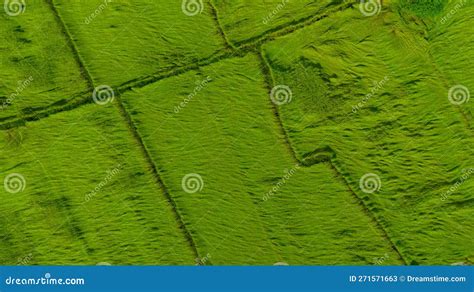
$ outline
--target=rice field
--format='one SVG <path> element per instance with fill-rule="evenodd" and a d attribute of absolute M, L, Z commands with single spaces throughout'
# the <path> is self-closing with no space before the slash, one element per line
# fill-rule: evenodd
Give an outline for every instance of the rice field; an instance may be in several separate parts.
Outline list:
<path fill-rule="evenodd" d="M 474 88 L 472 73 L 472 4 L 465 1 L 367 1 L 247 1 L 201 0 L 193 1 L 110 0 L 98 1 L 33 0 L 4 6 L 0 14 L 0 75 L 3 81 L 0 85 L 0 173 L 4 184 L 0 191 L 0 264 L 7 265 L 458 265 L 470 265 L 474 260 L 474 164 L 473 109 L 470 93 Z"/>

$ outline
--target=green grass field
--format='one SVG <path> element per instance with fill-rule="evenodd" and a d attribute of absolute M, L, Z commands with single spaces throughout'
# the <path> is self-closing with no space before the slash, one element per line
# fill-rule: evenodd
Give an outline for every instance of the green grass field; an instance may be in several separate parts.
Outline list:
<path fill-rule="evenodd" d="M 99 1 L 29 0 L 6 4 L 0 14 L 0 144 L 0 170 L 3 186 L 0 190 L 0 265 L 283 265 L 471 265 L 474 261 L 474 169 L 473 102 L 469 100 L 474 87 L 472 68 L 474 37 L 473 4 L 466 0 L 450 1 L 371 0 L 361 5 L 359 1 L 273 0 L 269 1 L 225 0 L 150 1 L 111 0 Z"/>

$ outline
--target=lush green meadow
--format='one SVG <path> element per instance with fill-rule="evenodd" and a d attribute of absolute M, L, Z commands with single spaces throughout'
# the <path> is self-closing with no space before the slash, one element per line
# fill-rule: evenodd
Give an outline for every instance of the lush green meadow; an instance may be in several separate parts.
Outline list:
<path fill-rule="evenodd" d="M 474 260 L 474 169 L 473 102 L 468 100 L 474 88 L 472 69 L 473 19 L 474 5 L 465 1 L 371 1 L 365 6 L 355 1 L 287 1 L 205 0 L 201 1 L 101 0 L 86 1 L 32 0 L 19 7 L 4 7 L 0 14 L 0 173 L 4 184 L 0 191 L 0 265 L 68 264 L 155 265 L 418 265 L 472 264 Z"/>
<path fill-rule="evenodd" d="M 5 131 L 1 139 L 2 147 L 1 165 L 8 172 L 22 173 L 26 181 L 24 191 L 13 195 L 6 192 L 1 205 L 2 236 L 0 254 L 2 264 L 16 264 L 17 260 L 32 253 L 31 264 L 96 264 L 102 262 L 113 264 L 194 264 L 193 254 L 182 235 L 169 206 L 147 167 L 137 146 L 129 137 L 129 133 L 117 111 L 112 105 L 98 107 L 89 105 L 73 111 L 61 113 L 47 119 Z"/>
<path fill-rule="evenodd" d="M 293 91 L 294 101 L 281 107 L 281 115 L 293 146 L 301 157 L 319 147 L 331 147 L 336 153 L 333 163 L 354 187 L 366 172 L 380 175 L 382 187 L 378 193 L 367 194 L 357 189 L 360 195 L 406 256 L 410 263 L 444 263 L 451 258 L 461 258 L 473 247 L 472 234 L 474 226 L 466 223 L 472 216 L 474 181 L 466 181 L 448 201 L 442 201 L 441 197 L 474 162 L 473 151 L 472 118 L 467 113 L 469 108 L 454 106 L 446 99 L 449 88 L 459 82 L 468 85 L 466 77 L 458 79 L 452 78 L 469 67 L 469 62 L 448 57 L 438 65 L 436 58 L 437 50 L 432 50 L 425 38 L 407 24 L 402 23 L 391 14 L 383 14 L 378 18 L 361 16 L 358 11 L 348 10 L 335 17 L 330 17 L 304 29 L 262 46 L 271 68 L 276 84 L 287 84 Z M 338 31 L 327 31 L 331 26 L 338 27 Z M 318 38 L 305 38 L 304 35 L 318 35 Z M 453 247 L 451 235 L 458 239 Z M 431 32 L 426 28 L 425 35 Z"/>
<path fill-rule="evenodd" d="M 0 13 L 0 62 L 1 66 L 0 75 L 1 80 L 0 87 L 0 121 L 4 121 L 12 118 L 26 116 L 37 111 L 63 103 L 78 96 L 82 92 L 88 92 L 87 84 L 81 75 L 80 68 L 71 53 L 67 46 L 67 41 L 61 33 L 61 26 L 57 23 L 54 15 L 50 8 L 45 3 L 38 1 L 32 1 L 28 6 L 28 13 L 24 13 L 20 16 L 12 17 L 4 12 Z"/>

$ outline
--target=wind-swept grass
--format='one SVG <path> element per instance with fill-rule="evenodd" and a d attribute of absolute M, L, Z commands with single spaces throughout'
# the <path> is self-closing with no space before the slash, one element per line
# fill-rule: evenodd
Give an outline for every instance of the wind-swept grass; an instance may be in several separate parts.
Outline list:
<path fill-rule="evenodd" d="M 474 164 L 472 157 L 473 135 L 468 126 L 470 122 L 448 99 L 448 92 L 452 84 L 433 62 L 430 51 L 430 43 L 399 21 L 396 14 L 388 11 L 377 17 L 363 17 L 358 10 L 342 12 L 298 32 L 265 45 L 265 52 L 277 84 L 287 84 L 293 91 L 293 101 L 280 107 L 283 122 L 300 157 L 316 148 L 331 147 L 335 152 L 334 162 L 336 166 L 381 222 L 411 264 L 446 264 L 465 261 L 473 253 L 468 233 L 472 233 L 472 198 L 474 180 L 466 180 L 445 198 L 443 197 Z M 381 189 L 377 192 L 366 194 L 359 186 L 359 180 L 365 173 L 375 173 L 381 178 Z M 469 83 L 467 75 L 461 82 Z"/>
<path fill-rule="evenodd" d="M 446 7 L 447 0 L 425 0 L 421 1 L 413 0 L 400 0 L 400 6 L 404 9 L 409 10 L 420 16 L 425 17 L 433 16 L 438 15 L 443 12 L 445 5 Z"/>
<path fill-rule="evenodd" d="M 81 75 L 81 71 L 75 60 L 66 40 L 62 34 L 53 14 L 49 7 L 40 1 L 31 1 L 21 15 L 13 16 L 7 15 L 2 6 L 2 13 L 0 13 L 0 62 L 1 66 L 0 73 L 0 121 L 7 117 L 26 115 L 39 109 L 57 103 L 61 103 L 88 89 L 87 84 Z"/>
<path fill-rule="evenodd" d="M 0 243 L 0 262 L 5 265 L 28 264 L 82 264 L 93 265 L 104 262 L 111 264 L 194 264 L 194 256 L 176 222 L 171 209 L 161 191 L 154 181 L 137 145 L 132 142 L 128 131 L 114 107 L 108 106 L 89 105 L 72 112 L 62 113 L 25 127 L 0 132 L 0 161 L 2 177 L 12 173 L 19 173 L 24 179 L 24 190 L 17 193 L 9 193 L 3 186 L 1 190 L 0 219 L 1 224 Z M 12 183 L 12 191 L 18 189 Z"/>
<path fill-rule="evenodd" d="M 5 264 L 224 264 L 354 264 L 433 264 L 472 263 L 474 164 L 473 156 L 472 105 L 468 94 L 447 98 L 454 85 L 474 91 L 472 73 L 472 4 L 453 1 L 379 1 L 384 5 L 371 16 L 363 15 L 355 1 L 195 1 L 197 11 L 189 13 L 179 1 L 78 1 L 46 0 L 28 2 L 26 12 L 16 16 L 0 15 L 0 77 L 0 102 L 4 102 L 21 85 L 21 93 L 1 113 L 0 172 L 5 183 L 0 193 L 0 263 Z M 113 86 L 107 105 L 100 106 L 91 99 L 92 86 Z M 278 89 L 291 91 L 280 104 L 269 96 Z M 369 176 L 374 184 L 363 184 L 360 180 Z"/>
<path fill-rule="evenodd" d="M 240 43 L 244 41 L 258 36 L 266 32 L 287 26 L 306 18 L 323 13 L 328 9 L 336 5 L 341 5 L 340 1 L 328 1 L 330 0 L 318 1 L 314 0 L 308 1 L 295 1 L 283 0 L 261 1 L 237 1 L 213 0 L 217 9 L 222 27 L 232 43 Z"/>
<path fill-rule="evenodd" d="M 243 58 L 234 58 L 178 76 L 163 80 L 123 96 L 124 101 L 167 186 L 182 212 L 184 220 L 191 231 L 201 254 L 211 254 L 213 264 L 271 264 L 282 261 L 293 264 L 342 264 L 349 262 L 356 264 L 372 264 L 374 258 L 389 254 L 391 258 L 386 263 L 399 263 L 396 255 L 369 218 L 353 199 L 350 193 L 327 165 L 318 165 L 305 169 L 292 159 L 276 121 L 258 58 L 250 55 Z M 186 193 L 182 179 L 189 173 L 197 174 L 202 178 L 202 190 L 192 193 Z M 354 245 L 365 247 L 347 253 Z M 278 189 L 273 194 L 267 195 L 274 187 Z M 203 85 L 203 80 L 211 80 Z"/>
<path fill-rule="evenodd" d="M 203 11 L 191 17 L 182 11 L 181 2 L 171 1 L 103 1 L 99 0 L 87 1 L 71 1 L 55 0 L 53 1 L 75 41 L 85 61 L 87 67 L 97 83 L 115 86 L 130 80 L 164 70 L 169 70 L 177 66 L 187 65 L 209 56 L 226 46 L 215 25 L 209 4 L 201 6 Z"/>

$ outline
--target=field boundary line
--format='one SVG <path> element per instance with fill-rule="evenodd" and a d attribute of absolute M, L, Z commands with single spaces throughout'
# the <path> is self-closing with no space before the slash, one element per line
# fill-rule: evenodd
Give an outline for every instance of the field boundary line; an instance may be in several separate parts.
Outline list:
<path fill-rule="evenodd" d="M 432 66 L 437 74 L 438 79 L 442 80 L 447 90 L 455 83 L 454 81 L 451 85 L 450 82 L 453 79 L 445 72 L 447 71 L 440 67 L 436 58 L 433 54 L 432 42 L 427 41 L 427 50 L 425 50 L 426 56 L 424 56 L 423 60 L 428 66 Z M 467 129 L 471 135 L 473 134 L 472 130 L 471 122 L 468 117 L 468 115 L 463 108 L 459 106 L 455 106 L 457 111 L 461 116 L 464 124 Z M 419 36 L 414 32 L 413 28 L 409 27 L 410 26 L 405 26 L 406 29 L 414 39 L 418 42 L 420 42 Z M 428 33 L 431 37 L 431 32 L 432 28 L 431 28 L 421 19 L 420 19 L 423 24 L 424 28 Z M 400 13 L 400 17 L 406 22 L 410 21 L 406 20 L 404 15 Z"/>
<path fill-rule="evenodd" d="M 237 47 L 233 44 L 231 48 L 225 48 L 218 50 L 211 55 L 204 58 L 196 64 L 191 63 L 186 65 L 165 70 L 157 71 L 151 74 L 134 78 L 117 85 L 115 88 L 119 94 L 129 91 L 134 88 L 141 88 L 161 80 L 186 73 L 233 57 L 241 57 L 258 50 L 259 46 L 274 39 L 288 35 L 315 23 L 335 13 L 343 10 L 352 7 L 355 2 L 353 1 L 337 7 L 321 15 L 314 15 L 292 22 L 288 27 L 280 26 L 276 29 L 269 30 L 259 35 L 238 43 L 243 46 Z M 3 118 L 0 128 L 4 130 L 23 126 L 28 122 L 38 121 L 58 113 L 70 111 L 92 102 L 89 94 L 75 94 L 66 105 L 59 107 L 54 103 L 46 107 L 43 111 L 38 111 L 30 115 L 21 117 L 16 115 Z M 74 58 L 81 64 L 85 64 L 79 54 Z M 85 79 L 90 81 L 91 75 L 84 66 L 86 72 Z M 68 41 L 73 39 L 67 29 L 64 33 L 68 35 Z M 74 52 L 79 52 L 73 41 Z M 56 8 L 52 7 L 57 15 L 59 15 Z M 50 0 L 46 0 L 49 5 L 53 5 Z M 58 21 L 64 22 L 60 17 Z M 225 32 L 222 32 L 226 38 Z"/>
<path fill-rule="evenodd" d="M 290 140 L 286 129 L 283 124 L 283 121 L 280 116 L 280 113 L 276 104 L 270 100 L 272 108 L 274 119 L 278 125 L 279 130 L 281 135 L 284 140 L 284 143 L 290 155 L 294 161 L 298 164 L 302 165 L 302 162 L 298 158 Z M 271 68 L 263 52 L 263 48 L 260 47 L 259 53 L 257 54 L 259 59 L 261 63 L 261 69 L 266 85 L 268 94 L 270 94 L 275 82 Z"/>
<path fill-rule="evenodd" d="M 349 192 L 357 202 L 359 206 L 363 209 L 364 212 L 379 229 L 382 233 L 382 237 L 389 243 L 393 251 L 397 254 L 399 258 L 403 263 L 404 265 L 408 265 L 407 261 L 391 238 L 386 230 L 380 222 L 376 215 L 372 212 L 370 210 L 364 200 L 354 191 L 349 182 L 335 164 L 332 159 L 329 159 L 327 163 L 328 163 L 329 167 L 334 173 L 344 184 L 347 188 Z"/>
<path fill-rule="evenodd" d="M 327 18 L 336 13 L 353 7 L 358 1 L 350 0 L 349 1 L 345 1 L 345 3 L 337 6 L 321 14 L 311 15 L 302 18 L 289 23 L 283 24 L 268 30 L 261 34 L 235 43 L 235 45 L 241 50 L 247 49 L 252 50 L 252 47 L 257 48 L 263 44 L 278 38 L 286 36 L 312 25 L 322 20 Z"/>
<path fill-rule="evenodd" d="M 385 229 L 377 217 L 370 210 L 363 199 L 357 195 L 357 193 L 353 190 L 348 181 L 342 174 L 330 157 L 326 161 L 329 167 L 335 174 L 339 178 L 343 181 L 349 192 L 366 215 L 374 224 L 380 232 L 382 237 L 388 244 L 391 248 L 398 256 L 400 260 L 404 265 L 408 265 L 406 260 Z M 304 163 L 304 161 L 300 160 L 293 146 L 285 128 L 277 106 L 270 100 L 272 104 L 276 120 L 281 133 L 283 133 L 285 146 L 290 152 L 291 157 L 300 165 L 304 167 L 310 167 L 315 164 L 323 163 L 325 162 L 319 162 L 311 164 Z M 263 66 L 262 71 L 265 77 L 267 84 L 267 88 L 269 88 L 268 95 L 275 83 L 271 67 L 266 59 L 262 49 L 260 48 L 259 57 L 262 61 Z"/>
<path fill-rule="evenodd" d="M 238 54 L 232 55 L 229 51 L 221 50 L 212 55 L 210 58 L 207 58 L 198 64 L 192 64 L 175 68 L 169 71 L 164 72 L 158 75 L 151 75 L 142 80 L 134 79 L 125 82 L 114 88 L 114 92 L 120 95 L 132 90 L 134 88 L 142 88 L 150 84 L 156 83 L 158 81 L 180 75 L 218 62 L 233 57 L 240 57 L 245 55 L 248 53 L 242 54 Z M 21 117 L 17 116 L 12 116 L 3 118 L 4 123 L 0 123 L 0 129 L 9 129 L 24 125 L 27 122 L 38 121 L 58 113 L 71 111 L 84 105 L 91 104 L 93 103 L 92 95 L 93 87 L 89 91 L 83 92 L 73 95 L 68 103 L 61 107 L 56 106 L 56 102 L 46 107 L 45 106 L 43 111 L 38 111 L 30 115 Z"/>
<path fill-rule="evenodd" d="M 52 0 L 45 0 L 48 5 L 52 11 L 57 23 L 60 27 L 63 34 L 71 50 L 71 51 L 84 79 L 88 82 L 91 91 L 94 90 L 94 84 L 92 76 L 86 67 L 84 61 L 79 53 L 79 51 L 75 44 L 71 35 L 61 16 L 57 10 Z"/>
<path fill-rule="evenodd" d="M 121 115 L 144 156 L 145 160 L 149 167 L 156 182 L 170 205 L 172 213 L 174 213 L 179 228 L 183 233 L 195 257 L 200 259 L 197 247 L 191 234 L 187 228 L 180 213 L 176 203 L 170 194 L 159 173 L 155 164 L 140 135 L 129 114 L 126 110 L 119 94 L 115 95 L 117 107 Z M 72 46 L 73 54 L 77 55 L 77 61 L 80 62 L 79 66 L 84 69 L 84 71 L 87 75 L 87 79 L 91 84 L 93 88 L 95 88 L 92 76 L 90 74 L 86 68 L 71 36 L 68 32 L 67 27 L 54 5 L 53 0 L 45 0 L 51 8 L 59 24 L 62 28 L 68 41 Z"/>
<path fill-rule="evenodd" d="M 210 4 L 212 16 L 215 22 L 219 33 L 223 39 L 228 49 L 236 49 L 236 48 L 229 39 L 222 26 L 219 19 L 219 14 L 217 9 L 213 2 L 213 0 L 208 0 L 209 4 Z"/>

